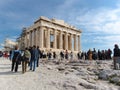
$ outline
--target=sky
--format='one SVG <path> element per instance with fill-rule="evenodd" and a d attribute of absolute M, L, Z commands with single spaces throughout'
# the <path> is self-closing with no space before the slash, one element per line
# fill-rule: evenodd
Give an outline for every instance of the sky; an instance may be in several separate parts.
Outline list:
<path fill-rule="evenodd" d="M 14 41 L 15 40 L 20 36 L 21 32 L 23 27 L 27 27 L 31 26 L 34 22 L 36 20 L 41 16 L 43 16 L 47 17 L 51 19 L 54 18 L 58 19 L 63 20 L 67 23 L 74 26 L 78 29 L 82 30 L 81 39 L 81 47 L 82 51 L 86 51 L 89 49 L 97 48 L 96 49 L 96 50 L 101 49 L 99 50 L 104 50 L 109 49 L 109 48 L 113 50 L 114 46 L 114 44 L 116 44 L 120 45 L 120 17 L 120 0 L 0 0 L 0 44 L 4 43 L 4 41 L 7 37 L 8 38 Z"/>

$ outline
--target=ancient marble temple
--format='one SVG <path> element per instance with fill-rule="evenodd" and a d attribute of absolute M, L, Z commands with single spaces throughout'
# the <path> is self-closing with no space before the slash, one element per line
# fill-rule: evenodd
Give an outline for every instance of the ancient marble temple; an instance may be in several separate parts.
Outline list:
<path fill-rule="evenodd" d="M 51 50 L 54 51 L 59 52 L 63 50 L 68 50 L 68 52 L 73 51 L 71 52 L 76 52 L 76 53 L 81 50 L 80 39 L 81 34 L 81 30 L 76 29 L 75 27 L 70 25 L 66 23 L 62 20 L 52 19 L 50 19 L 46 17 L 41 16 L 38 20 L 35 21 L 33 25 L 25 29 L 27 30 L 24 31 L 24 35 L 21 36 L 21 42 L 23 42 L 25 48 L 26 47 L 32 46 L 34 45 L 39 46 L 41 50 L 47 51 Z"/>

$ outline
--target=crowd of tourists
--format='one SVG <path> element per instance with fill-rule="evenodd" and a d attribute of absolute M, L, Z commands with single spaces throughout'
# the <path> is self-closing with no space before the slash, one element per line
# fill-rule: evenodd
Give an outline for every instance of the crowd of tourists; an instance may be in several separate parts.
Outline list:
<path fill-rule="evenodd" d="M 25 48 L 25 50 L 19 50 L 17 46 L 15 46 L 15 49 L 10 51 L 10 60 L 12 61 L 12 65 L 11 69 L 12 73 L 13 71 L 16 72 L 18 71 L 18 67 L 21 63 L 22 65 L 22 73 L 25 73 L 27 71 L 27 67 L 29 66 L 29 70 L 35 71 L 37 66 L 38 68 L 39 66 L 39 62 L 40 58 L 44 59 L 44 58 L 49 60 L 56 59 L 57 57 L 56 52 L 51 52 L 51 50 L 46 53 L 46 52 L 40 50 L 38 46 L 36 48 L 35 44 L 33 47 Z M 68 57 L 68 52 L 67 50 L 64 52 L 60 52 L 61 61 L 63 59 L 68 59 L 69 55 Z M 73 54 L 72 52 L 70 53 L 71 59 L 73 58 Z"/>
<path fill-rule="evenodd" d="M 114 48 L 112 53 L 112 50 L 111 49 L 105 50 L 103 50 L 99 51 L 101 50 L 96 51 L 94 47 L 93 50 L 93 52 L 90 48 L 87 52 L 80 52 L 77 54 L 78 58 L 78 59 L 91 60 L 112 60 L 113 58 L 113 65 L 115 70 L 118 69 L 120 69 L 120 49 L 117 43 L 116 45 L 115 43 Z M 113 54 L 113 57 L 112 55 Z"/>
<path fill-rule="evenodd" d="M 15 46 L 15 50 L 12 50 L 10 56 L 11 61 L 12 59 L 12 64 L 11 71 L 13 71 L 17 72 L 18 70 L 19 63 L 20 64 L 22 64 L 22 73 L 25 73 L 27 69 L 27 66 L 29 66 L 29 69 L 33 71 L 37 70 L 36 69 L 36 67 L 40 66 L 39 65 L 40 51 L 38 46 L 37 48 L 34 44 L 34 46 L 29 48 L 25 48 L 25 50 L 19 50 L 17 46 Z"/>
<path fill-rule="evenodd" d="M 7 51 L 2 52 L 4 51 L 0 51 L 0 57 L 3 57 L 7 59 L 9 58 L 9 52 Z"/>
<path fill-rule="evenodd" d="M 34 45 L 33 47 L 25 48 L 24 50 L 20 50 L 19 51 L 18 46 L 15 46 L 14 50 L 11 50 L 9 53 L 9 59 L 10 59 L 12 63 L 11 70 L 12 72 L 16 72 L 18 71 L 18 67 L 21 63 L 22 67 L 22 73 L 25 73 L 27 70 L 28 67 L 30 69 L 28 70 L 35 71 L 37 66 L 38 68 L 39 66 L 39 60 L 44 59 L 44 58 L 50 60 L 54 59 L 58 59 L 58 57 L 59 56 L 59 59 L 62 60 L 73 60 L 75 58 L 73 52 L 68 52 L 67 50 L 63 51 L 60 52 L 59 55 L 58 54 L 58 52 L 56 55 L 56 52 L 52 52 L 51 50 L 46 53 L 46 52 L 40 50 L 39 47 Z M 80 60 L 111 60 L 113 59 L 114 69 L 116 69 L 116 64 L 118 59 L 120 59 L 120 50 L 118 45 L 116 43 L 114 46 L 113 53 L 111 49 L 105 50 L 100 50 L 102 51 L 98 50 L 97 52 L 95 48 L 94 47 L 92 51 L 90 48 L 87 52 L 78 52 L 77 55 L 77 59 Z M 4 56 L 2 52 L 0 52 L 0 56 Z M 113 58 L 112 58 L 112 54 L 113 54 Z"/>
<path fill-rule="evenodd" d="M 78 59 L 89 60 L 108 60 L 112 59 L 112 50 L 111 49 L 105 50 L 103 50 L 99 51 L 101 50 L 96 51 L 96 50 L 94 47 L 92 51 L 90 48 L 87 52 L 80 52 L 77 54 L 78 58 Z"/>

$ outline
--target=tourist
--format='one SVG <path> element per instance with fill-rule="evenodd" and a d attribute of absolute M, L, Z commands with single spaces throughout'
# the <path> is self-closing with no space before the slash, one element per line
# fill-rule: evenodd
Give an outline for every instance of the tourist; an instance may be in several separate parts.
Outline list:
<path fill-rule="evenodd" d="M 68 51 L 66 49 L 65 54 L 65 59 L 68 60 Z"/>
<path fill-rule="evenodd" d="M 113 53 L 113 57 L 114 69 L 117 69 L 116 62 L 120 57 L 120 50 L 118 45 L 116 43 L 114 46 Z"/>
<path fill-rule="evenodd" d="M 70 55 L 70 59 L 73 60 L 73 52 L 71 52 Z"/>
<path fill-rule="evenodd" d="M 44 50 L 42 50 L 40 54 L 40 59 L 44 58 L 43 57 Z"/>
<path fill-rule="evenodd" d="M 30 63 L 30 70 L 31 70 L 35 71 L 37 63 L 37 59 L 39 54 L 37 49 L 35 45 L 34 44 L 32 51 Z"/>
<path fill-rule="evenodd" d="M 2 57 L 3 56 L 3 52 L 1 50 L 0 52 L 0 57 Z"/>
<path fill-rule="evenodd" d="M 106 59 L 112 59 L 111 56 L 112 52 L 111 49 L 108 49 L 107 56 L 108 58 Z"/>
<path fill-rule="evenodd" d="M 9 59 L 12 60 L 12 50 L 10 50 L 9 53 Z"/>
<path fill-rule="evenodd" d="M 81 53 L 82 55 L 81 51 L 77 53 L 78 60 L 81 59 Z"/>
<path fill-rule="evenodd" d="M 53 52 L 53 59 L 56 59 L 56 52 Z"/>
<path fill-rule="evenodd" d="M 98 48 L 98 53 L 97 51 L 98 55 L 98 60 L 102 60 L 102 54 L 100 50 Z"/>
<path fill-rule="evenodd" d="M 25 51 L 21 54 L 23 54 L 22 57 L 23 55 L 22 64 L 22 73 L 25 73 L 27 70 L 27 65 L 30 61 L 31 54 L 29 50 L 27 49 L 29 48 L 25 48 Z"/>
<path fill-rule="evenodd" d="M 41 49 L 40 51 L 39 46 L 37 46 L 38 53 L 37 62 L 37 67 L 39 67 L 39 60 L 41 56 Z"/>
<path fill-rule="evenodd" d="M 90 60 L 92 60 L 92 50 L 90 48 L 88 52 L 87 53 L 89 61 Z"/>
<path fill-rule="evenodd" d="M 86 52 L 83 51 L 81 54 L 81 55 L 80 59 L 85 60 L 87 59 L 87 55 Z"/>
<path fill-rule="evenodd" d="M 106 57 L 105 52 L 105 50 L 102 50 L 101 52 L 101 56 L 102 60 L 103 60 L 107 59 L 104 57 Z"/>
<path fill-rule="evenodd" d="M 15 49 L 12 53 L 13 58 L 12 59 L 12 66 L 11 71 L 15 70 L 13 71 L 17 72 L 18 70 L 18 66 L 20 61 L 19 57 L 21 53 L 19 49 L 18 51 L 18 46 L 15 46 Z M 14 67 L 15 67 L 15 68 L 14 69 Z"/>
<path fill-rule="evenodd" d="M 93 61 L 94 59 L 95 61 L 98 57 L 97 53 L 94 47 L 92 54 Z"/>
<path fill-rule="evenodd" d="M 7 59 L 8 59 L 9 56 L 8 51 L 5 51 L 4 54 L 4 58 Z"/>
<path fill-rule="evenodd" d="M 33 47 L 29 46 L 29 49 L 28 49 L 31 55 L 30 60 L 30 62 L 28 64 L 29 67 L 30 65 L 31 60 L 32 62 L 32 51 Z"/>
<path fill-rule="evenodd" d="M 52 56 L 52 54 L 50 50 L 47 54 L 48 60 L 51 60 Z"/>
<path fill-rule="evenodd" d="M 61 50 L 60 55 L 61 60 L 65 59 L 64 58 L 64 51 L 63 53 Z"/>

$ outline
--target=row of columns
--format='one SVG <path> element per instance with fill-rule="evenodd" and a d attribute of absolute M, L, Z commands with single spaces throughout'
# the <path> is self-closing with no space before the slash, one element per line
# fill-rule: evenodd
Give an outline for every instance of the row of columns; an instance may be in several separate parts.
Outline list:
<path fill-rule="evenodd" d="M 58 31 L 60 32 L 59 35 L 57 30 L 52 30 L 48 28 L 47 29 L 43 27 L 41 27 L 33 30 L 30 30 L 32 31 L 26 33 L 25 40 L 25 47 L 33 46 L 34 45 L 39 46 L 41 48 L 45 48 L 50 49 L 51 47 L 50 43 L 50 39 L 51 31 L 53 31 L 54 40 L 53 43 L 53 49 L 62 49 L 63 51 L 63 49 L 67 50 L 76 51 L 80 51 L 80 35 L 78 35 L 70 33 L 69 34 L 66 32 Z M 45 30 L 46 32 L 46 37 L 45 34 Z M 74 38 L 74 43 L 73 41 Z M 64 36 L 64 40 L 63 38 Z M 45 42 L 45 46 L 44 44 Z M 74 48 L 73 46 L 74 44 Z M 59 45 L 59 48 L 58 47 Z"/>

